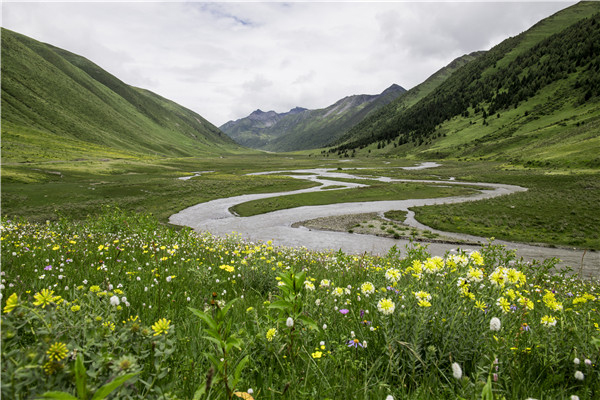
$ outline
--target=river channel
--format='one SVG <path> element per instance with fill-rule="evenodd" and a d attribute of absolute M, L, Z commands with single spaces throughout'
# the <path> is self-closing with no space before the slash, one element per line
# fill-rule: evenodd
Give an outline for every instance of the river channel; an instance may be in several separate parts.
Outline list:
<path fill-rule="evenodd" d="M 302 227 L 291 227 L 295 223 L 316 218 L 366 213 L 381 213 L 391 210 L 407 210 L 411 207 L 440 204 L 447 204 L 491 198 L 528 190 L 520 186 L 477 182 L 462 182 L 454 180 L 420 180 L 394 179 L 382 176 L 378 178 L 357 176 L 332 168 L 316 168 L 254 173 L 258 175 L 286 173 L 290 177 L 312 181 L 321 185 L 311 188 L 285 192 L 242 195 L 205 202 L 185 209 L 171 216 L 169 220 L 171 224 L 190 227 L 197 231 L 207 231 L 215 235 L 240 234 L 242 238 L 252 241 L 272 241 L 274 245 L 293 247 L 304 247 L 311 250 L 340 250 L 352 254 L 372 253 L 381 255 L 387 253 L 393 245 L 402 250 L 410 241 L 353 233 L 312 230 Z M 228 210 L 235 205 L 253 200 L 325 190 L 343 190 L 367 185 L 336 180 L 341 178 L 358 180 L 362 179 L 377 180 L 384 182 L 417 182 L 434 184 L 476 186 L 480 188 L 476 194 L 465 196 L 387 201 L 356 202 L 316 206 L 306 206 L 276 211 L 249 217 L 238 217 Z M 571 266 L 585 277 L 600 277 L 600 253 L 566 248 L 552 248 L 498 240 L 494 242 L 517 251 L 517 256 L 529 260 L 555 257 L 561 259 L 559 266 Z M 421 224 L 414 219 L 414 213 L 409 211 L 405 224 L 421 229 L 426 229 L 444 236 L 476 243 L 487 243 L 487 239 L 481 237 L 438 231 Z M 446 252 L 456 250 L 458 244 L 421 242 L 428 245 L 428 251 L 433 255 L 443 256 Z M 403 167 L 408 169 L 436 167 L 436 163 L 424 163 L 415 167 Z M 478 245 L 462 245 L 463 250 L 477 250 Z"/>

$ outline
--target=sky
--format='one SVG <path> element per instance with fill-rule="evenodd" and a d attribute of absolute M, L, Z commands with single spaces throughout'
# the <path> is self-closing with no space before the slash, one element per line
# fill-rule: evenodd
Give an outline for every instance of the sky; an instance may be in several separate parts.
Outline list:
<path fill-rule="evenodd" d="M 459 56 L 479 50 L 488 50 L 505 39 L 525 31 L 540 20 L 577 2 L 573 1 L 437 2 L 170 2 L 20 2 L 2 1 L 2 26 L 85 57 L 128 84 L 150 90 L 195 111 L 217 126 L 246 116 L 255 110 L 285 112 L 297 106 L 313 109 L 325 108 L 347 95 L 380 93 L 394 83 L 409 90 Z"/>

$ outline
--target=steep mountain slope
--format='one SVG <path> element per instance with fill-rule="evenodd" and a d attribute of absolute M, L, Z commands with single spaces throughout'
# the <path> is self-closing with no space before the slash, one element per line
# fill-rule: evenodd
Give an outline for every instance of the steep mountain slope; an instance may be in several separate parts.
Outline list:
<path fill-rule="evenodd" d="M 315 110 L 296 108 L 284 114 L 278 114 L 273 111 L 267 113 L 257 110 L 249 116 L 236 121 L 230 121 L 219 128 L 241 144 L 251 147 L 274 151 L 287 151 L 320 148 L 335 140 L 371 113 L 402 95 L 406 90 L 399 86 L 394 84 L 378 95 L 357 95 L 345 97 L 327 108 Z"/>
<path fill-rule="evenodd" d="M 394 118 L 395 115 L 404 111 L 412 106 L 429 94 L 453 73 L 461 67 L 485 53 L 484 51 L 479 51 L 464 55 L 454 60 L 446 66 L 437 71 L 422 83 L 410 89 L 407 93 L 386 105 L 370 115 L 352 128 L 336 142 L 343 143 L 350 140 L 355 141 L 364 139 L 372 136 L 374 131 L 376 131 L 382 126 L 391 123 L 390 119 Z"/>
<path fill-rule="evenodd" d="M 386 112 L 351 136 L 345 137 L 345 142 L 330 151 L 342 155 L 359 149 L 396 156 L 426 158 L 460 157 L 505 160 L 527 164 L 600 166 L 600 25 L 600 2 L 581 2 L 541 21 L 524 33 L 506 40 L 458 70 L 434 90 L 411 107 L 401 110 L 387 108 Z"/>
<path fill-rule="evenodd" d="M 409 108 L 402 110 L 390 110 L 356 135 L 345 138 L 346 142 L 329 151 L 343 154 L 350 150 L 362 148 L 393 155 L 439 158 L 447 157 L 490 158 L 527 163 L 600 165 L 600 103 L 600 2 L 583 2 L 566 9 L 540 22 L 524 33 L 508 39 L 456 71 L 433 91 Z"/>
<path fill-rule="evenodd" d="M 85 58 L 2 28 L 2 160 L 19 161 L 61 157 L 76 157 L 86 153 L 145 154 L 175 156 L 184 156 L 235 151 L 238 147 L 232 140 L 199 115 L 175 103 L 146 90 L 129 86 Z"/>

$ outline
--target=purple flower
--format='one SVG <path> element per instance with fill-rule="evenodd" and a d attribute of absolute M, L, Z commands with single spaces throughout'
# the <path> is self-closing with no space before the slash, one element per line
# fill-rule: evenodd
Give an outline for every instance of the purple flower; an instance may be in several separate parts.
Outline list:
<path fill-rule="evenodd" d="M 346 314 L 350 311 L 347 309 L 340 309 L 339 311 L 340 313 L 345 315 Z"/>
<path fill-rule="evenodd" d="M 355 339 L 347 341 L 348 347 L 354 347 L 356 348 L 360 346 L 360 347 L 364 347 L 363 344 L 361 344 L 359 340 L 355 338 Z"/>
<path fill-rule="evenodd" d="M 360 312 L 360 318 L 364 318 L 363 317 L 365 313 L 365 311 L 361 309 Z"/>
<path fill-rule="evenodd" d="M 52 269 L 52 265 L 46 265 L 48 266 L 44 267 L 44 270 L 51 270 Z"/>

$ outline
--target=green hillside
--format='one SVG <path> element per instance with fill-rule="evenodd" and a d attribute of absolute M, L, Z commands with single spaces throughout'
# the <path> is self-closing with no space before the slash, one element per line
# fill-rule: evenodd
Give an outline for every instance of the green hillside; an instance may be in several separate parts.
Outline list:
<path fill-rule="evenodd" d="M 135 155 L 186 156 L 205 154 L 218 154 L 234 151 L 239 147 L 217 128 L 199 115 L 151 92 L 127 85 L 88 60 L 72 53 L 34 40 L 6 29 L 2 29 L 2 161 L 7 162 L 40 161 L 46 159 L 71 159 L 82 157 L 131 156 Z"/>
<path fill-rule="evenodd" d="M 236 121 L 231 121 L 219 127 L 240 144 L 254 148 L 278 152 L 321 148 L 337 140 L 346 132 L 369 115 L 402 95 L 406 90 L 399 86 L 394 84 L 378 95 L 358 95 L 348 96 L 323 109 L 311 110 L 296 108 L 285 114 L 278 114 L 272 111 L 265 113 L 258 110 L 247 117 Z"/>
<path fill-rule="evenodd" d="M 425 158 L 467 158 L 508 160 L 533 165 L 569 165 L 600 166 L 600 139 L 598 134 L 600 117 L 600 45 L 600 3 L 583 2 L 566 9 L 540 22 L 524 33 L 506 40 L 479 57 L 460 68 L 428 95 L 408 108 L 400 109 L 389 106 L 369 125 L 360 124 L 346 141 L 330 151 L 345 155 L 348 150 L 361 149 L 386 155 Z"/>
<path fill-rule="evenodd" d="M 393 122 L 395 115 L 404 111 L 412 106 L 429 94 L 449 77 L 455 71 L 469 62 L 484 54 L 483 50 L 464 55 L 454 60 L 449 64 L 439 70 L 422 83 L 412 88 L 402 96 L 391 102 L 370 115 L 352 128 L 337 141 L 337 145 L 348 141 L 367 140 L 374 135 L 377 130 Z"/>

